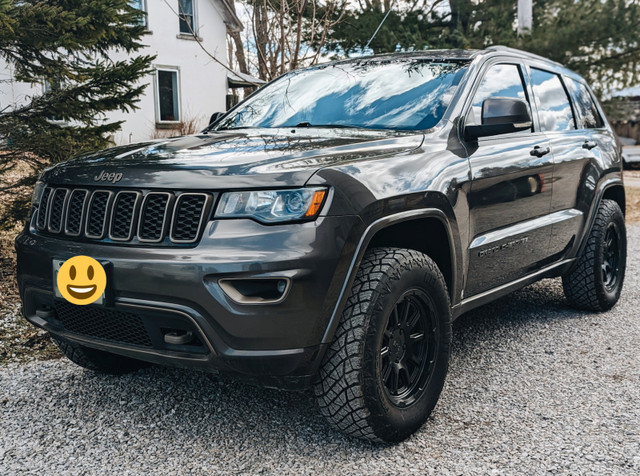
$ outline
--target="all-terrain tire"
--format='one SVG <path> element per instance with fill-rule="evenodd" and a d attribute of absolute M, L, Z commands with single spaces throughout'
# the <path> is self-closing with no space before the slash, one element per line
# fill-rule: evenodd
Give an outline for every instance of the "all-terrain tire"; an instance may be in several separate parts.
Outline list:
<path fill-rule="evenodd" d="M 123 356 L 90 348 L 57 336 L 51 335 L 52 339 L 68 359 L 80 366 L 95 372 L 107 374 L 118 375 L 129 373 L 149 365 L 148 363 Z"/>
<path fill-rule="evenodd" d="M 562 277 L 564 293 L 571 305 L 579 309 L 595 311 L 605 311 L 613 307 L 618 300 L 622 289 L 625 273 L 627 250 L 627 243 L 624 216 L 617 202 L 604 198 L 600 203 L 594 223 L 589 235 L 583 252 L 570 272 Z"/>
<path fill-rule="evenodd" d="M 424 254 L 413 250 L 393 248 L 373 248 L 366 253 L 358 271 L 333 341 L 325 356 L 313 388 L 320 411 L 334 427 L 351 436 L 377 442 L 395 442 L 403 440 L 419 429 L 435 407 L 444 383 L 448 367 L 451 336 L 451 313 L 449 299 L 444 278 L 434 261 Z"/>

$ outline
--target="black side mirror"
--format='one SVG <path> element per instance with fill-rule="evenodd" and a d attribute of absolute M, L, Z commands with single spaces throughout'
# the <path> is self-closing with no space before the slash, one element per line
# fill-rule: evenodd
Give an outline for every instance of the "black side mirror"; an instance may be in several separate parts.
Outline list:
<path fill-rule="evenodd" d="M 490 136 L 521 131 L 531 129 L 532 125 L 531 112 L 528 104 L 525 100 L 510 98 L 493 97 L 485 100 L 482 106 L 482 116 L 481 125 L 469 125 L 464 127 L 464 133 L 466 138 L 475 139 L 481 137 Z"/>
<path fill-rule="evenodd" d="M 209 121 L 209 126 L 213 125 L 214 124 L 220 120 L 225 114 L 226 113 L 220 112 L 216 112 L 212 114 Z"/>

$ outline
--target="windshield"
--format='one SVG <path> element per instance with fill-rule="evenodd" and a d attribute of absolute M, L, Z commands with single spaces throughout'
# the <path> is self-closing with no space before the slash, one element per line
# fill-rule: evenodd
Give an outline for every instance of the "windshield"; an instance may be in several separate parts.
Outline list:
<path fill-rule="evenodd" d="M 290 73 L 267 85 L 240 105 L 219 123 L 215 129 L 297 127 L 354 127 L 376 129 L 422 130 L 431 128 L 439 122 L 450 102 L 468 63 L 464 61 L 441 62 L 414 60 L 364 61 L 323 65 Z"/>

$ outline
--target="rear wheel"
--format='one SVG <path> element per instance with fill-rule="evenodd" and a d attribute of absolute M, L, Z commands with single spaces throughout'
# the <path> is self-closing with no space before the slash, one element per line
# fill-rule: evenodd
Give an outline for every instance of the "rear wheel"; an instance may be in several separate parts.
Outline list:
<path fill-rule="evenodd" d="M 563 276 L 563 286 L 566 297 L 573 306 L 581 309 L 597 311 L 606 311 L 615 305 L 619 298 L 622 288 L 625 274 L 627 245 L 624 217 L 618 204 L 614 200 L 604 199 L 599 206 L 594 224 L 587 240 L 586 246 L 575 267 L 567 275 Z"/>
<path fill-rule="evenodd" d="M 357 275 L 334 340 L 325 357 L 314 389 L 321 412 L 333 425 L 348 435 L 370 440 L 393 442 L 405 439 L 418 429 L 428 417 L 438 400 L 447 373 L 451 333 L 451 317 L 448 295 L 443 277 L 436 265 L 428 256 L 413 250 L 390 248 L 374 248 L 366 254 Z"/>
<path fill-rule="evenodd" d="M 99 373 L 118 375 L 131 372 L 150 365 L 145 362 L 87 347 L 57 336 L 51 335 L 52 339 L 64 354 L 68 358 L 76 364 L 92 371 Z"/>

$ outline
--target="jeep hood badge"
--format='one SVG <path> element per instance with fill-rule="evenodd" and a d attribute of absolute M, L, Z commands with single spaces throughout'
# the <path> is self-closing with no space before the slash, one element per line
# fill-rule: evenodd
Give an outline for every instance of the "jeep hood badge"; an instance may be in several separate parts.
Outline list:
<path fill-rule="evenodd" d="M 123 174 L 121 173 L 108 173 L 103 170 L 100 173 L 94 177 L 94 181 L 98 182 L 101 181 L 105 181 L 110 182 L 114 184 L 118 182 L 122 179 Z"/>

